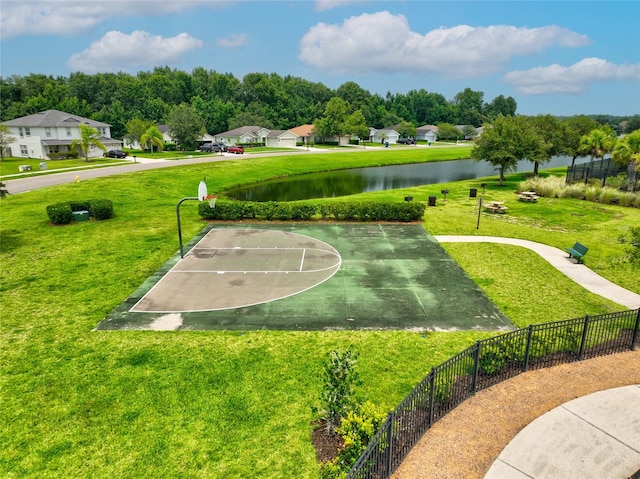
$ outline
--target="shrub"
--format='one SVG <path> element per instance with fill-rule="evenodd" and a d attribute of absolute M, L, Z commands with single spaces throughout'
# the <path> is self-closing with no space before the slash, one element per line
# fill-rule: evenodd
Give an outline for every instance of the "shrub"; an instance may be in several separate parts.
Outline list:
<path fill-rule="evenodd" d="M 346 417 L 349 411 L 351 411 L 355 403 L 355 394 L 354 387 L 360 384 L 359 373 L 354 369 L 357 362 L 358 353 L 349 348 L 343 352 L 336 350 L 332 351 L 324 362 L 322 375 L 323 387 L 321 393 L 322 411 L 321 409 L 322 418 L 328 428 L 334 430 L 341 422 L 342 418 Z"/>
<path fill-rule="evenodd" d="M 74 218 L 72 209 L 68 203 L 58 203 L 46 207 L 46 211 L 48 216 L 51 223 L 59 225 L 62 224 L 67 224 L 72 222 Z"/>
<path fill-rule="evenodd" d="M 339 458 L 349 467 L 354 464 L 357 459 L 364 451 L 371 440 L 388 415 L 385 411 L 369 401 L 367 401 L 350 412 L 341 420 L 339 427 L 335 431 L 344 439 L 344 446 L 339 453 Z"/>
<path fill-rule="evenodd" d="M 96 200 L 72 201 L 50 205 L 46 207 L 47 214 L 50 220 L 54 224 L 67 224 L 73 221 L 74 217 L 73 213 L 79 211 L 88 211 L 90 216 L 98 220 L 110 219 L 113 215 L 113 206 L 111 200 L 101 199 Z"/>
<path fill-rule="evenodd" d="M 89 201 L 89 209 L 90 215 L 94 217 L 97 220 L 101 220 L 108 219 L 113 217 L 113 205 L 111 201 L 106 199 L 97 199 Z"/>
<path fill-rule="evenodd" d="M 319 215 L 323 219 L 358 221 L 400 221 L 407 222 L 421 219 L 425 211 L 425 203 L 417 202 L 397 202 L 393 203 L 385 202 L 334 202 L 328 203 L 311 200 L 307 201 L 285 202 L 236 202 L 218 199 L 215 208 L 210 207 L 208 202 L 201 202 L 198 207 L 198 214 L 204 219 L 211 220 L 215 219 L 222 220 L 258 219 L 287 221 L 292 220 L 310 220 Z"/>

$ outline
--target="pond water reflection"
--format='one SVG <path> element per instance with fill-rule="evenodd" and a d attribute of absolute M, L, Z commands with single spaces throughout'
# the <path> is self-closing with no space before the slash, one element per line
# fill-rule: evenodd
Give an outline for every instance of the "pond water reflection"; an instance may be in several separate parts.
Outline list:
<path fill-rule="evenodd" d="M 298 175 L 264 182 L 228 191 L 224 194 L 231 198 L 246 201 L 292 201 L 306 199 L 336 197 L 375 191 L 397 189 L 423 185 L 452 182 L 496 175 L 496 170 L 487 162 L 478 162 L 469 159 L 448 161 L 362 168 Z M 542 168 L 551 168 L 571 165 L 571 157 L 555 157 Z M 528 161 L 523 161 L 518 164 L 518 172 L 533 171 L 533 164 Z"/>

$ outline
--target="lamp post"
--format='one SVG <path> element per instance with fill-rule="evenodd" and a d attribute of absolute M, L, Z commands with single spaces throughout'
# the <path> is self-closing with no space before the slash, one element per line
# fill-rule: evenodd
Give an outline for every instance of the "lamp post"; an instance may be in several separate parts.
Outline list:
<path fill-rule="evenodd" d="M 186 197 L 181 199 L 178 203 L 176 207 L 176 212 L 180 253 L 181 258 L 184 258 L 182 236 L 181 230 L 180 213 L 180 207 L 183 202 L 190 200 L 198 201 L 202 201 L 208 196 L 206 183 L 204 178 L 199 184 L 198 193 L 198 197 Z"/>

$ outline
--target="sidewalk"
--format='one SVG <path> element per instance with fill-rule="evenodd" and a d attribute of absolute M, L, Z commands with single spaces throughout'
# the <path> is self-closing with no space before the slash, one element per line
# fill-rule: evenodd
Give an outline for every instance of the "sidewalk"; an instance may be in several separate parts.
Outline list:
<path fill-rule="evenodd" d="M 526 372 L 483 390 L 465 401 L 434 424 L 419 440 L 391 477 L 397 479 L 628 479 L 640 469 L 640 350 L 624 352 Z"/>
<path fill-rule="evenodd" d="M 488 242 L 514 245 L 527 248 L 537 253 L 562 273 L 591 292 L 602 296 L 630 309 L 640 308 L 640 295 L 625 289 L 598 275 L 583 264 L 578 264 L 568 257 L 568 253 L 554 247 L 531 241 L 512 238 L 481 236 L 435 236 L 436 240 L 441 243 L 452 242 Z"/>
<path fill-rule="evenodd" d="M 484 479 L 545 479 L 575 477 L 584 479 L 627 478 L 640 469 L 640 385 L 631 385 L 598 392 L 572 400 L 554 409 L 535 420 L 522 430 L 505 448 L 486 474 Z"/>

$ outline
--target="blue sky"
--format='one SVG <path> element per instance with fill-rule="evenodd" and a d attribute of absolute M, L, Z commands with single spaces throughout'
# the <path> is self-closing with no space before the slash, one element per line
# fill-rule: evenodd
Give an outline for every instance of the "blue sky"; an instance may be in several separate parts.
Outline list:
<path fill-rule="evenodd" d="M 499 95 L 515 97 L 519 114 L 602 114 L 623 115 L 640 114 L 640 2 L 636 1 L 371 1 L 291 0 L 287 1 L 91 0 L 0 0 L 0 73 L 3 77 L 36 73 L 67 76 L 76 70 L 88 73 L 124 71 L 133 74 L 161 65 L 189 72 L 198 67 L 232 74 L 238 79 L 255 72 L 290 75 L 335 88 L 350 80 L 374 94 L 401 93 L 419 89 L 442 94 L 449 100 L 466 88 L 483 92 L 486 103 Z"/>

